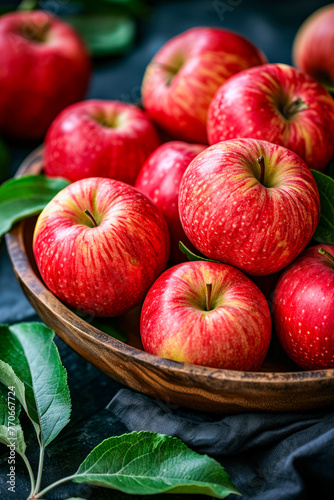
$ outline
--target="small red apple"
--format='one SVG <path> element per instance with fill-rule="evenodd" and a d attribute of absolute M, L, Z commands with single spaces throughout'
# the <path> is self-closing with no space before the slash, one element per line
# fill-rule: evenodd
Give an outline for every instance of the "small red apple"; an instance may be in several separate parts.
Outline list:
<path fill-rule="evenodd" d="M 323 171 L 330 161 L 334 154 L 334 100 L 321 84 L 308 75 L 292 67 L 282 64 L 270 64 L 246 70 L 232 77 L 220 87 L 211 103 L 208 114 L 208 135 L 210 144 L 235 138 L 243 138 L 247 137 L 264 140 L 284 146 L 301 156 L 309 167 L 316 170 Z"/>
<path fill-rule="evenodd" d="M 202 261 L 195 261 L 177 265 L 164 272 L 153 285 L 146 296 L 141 313 L 140 329 L 143 346 L 147 352 L 178 361 L 197 364 L 211 367 L 235 370 L 258 370 L 264 360 L 269 346 L 271 334 L 271 320 L 268 305 L 262 293 L 251 280 L 238 270 L 228 265 Z"/>
<path fill-rule="evenodd" d="M 169 255 L 169 237 L 166 223 L 161 213 L 148 198 L 131 186 L 117 180 L 98 178 L 89 178 L 73 183 L 61 191 L 44 209 L 38 218 L 34 233 L 33 248 L 35 259 L 42 278 L 49 289 L 61 300 L 72 308 L 99 316 L 117 316 L 129 310 L 143 299 L 150 286 L 165 268 Z"/>
<path fill-rule="evenodd" d="M 278 338 L 289 357 L 299 366 L 304 369 L 319 369 L 334 368 L 334 245 L 321 244 L 307 249 L 285 270 L 276 287 L 274 297 L 274 320 Z"/>
<path fill-rule="evenodd" d="M 160 143 L 157 133 L 150 121 L 142 110 L 132 105 L 116 101 L 86 100 L 66 108 L 53 122 L 47 134 L 45 144 L 45 173 L 49 176 L 60 176 L 68 179 L 73 182 L 88 177 L 105 177 L 117 179 L 133 185 L 141 167 L 149 155 Z"/>
<path fill-rule="evenodd" d="M 201 153 L 191 162 L 182 179 L 179 194 L 179 208 L 181 223 L 188 238 L 198 250 L 211 259 L 231 264 L 252 275 L 265 275 L 275 273 L 293 261 L 305 247 L 314 233 L 319 221 L 320 213 L 319 195 L 315 181 L 308 167 L 300 157 L 288 149 L 268 142 L 251 139 L 236 139 L 215 144 Z"/>
<path fill-rule="evenodd" d="M 4 15 L 0 17 L 0 46 L 1 60 L 0 83 L 0 133 L 9 136 L 25 140 L 35 140 L 43 137 L 55 116 L 65 107 L 84 98 L 87 88 L 91 71 L 90 60 L 86 47 L 73 28 L 56 17 L 44 11 L 35 11 L 31 12 L 17 12 Z"/>
<path fill-rule="evenodd" d="M 187 247 L 192 246 L 185 234 L 180 221 L 178 209 L 178 198 L 179 186 L 183 175 L 190 162 L 201 152 L 207 147 L 203 145 L 186 143 L 179 141 L 172 141 L 164 144 L 157 148 L 150 156 L 143 166 L 134 186 L 147 195 L 162 212 L 166 220 L 169 229 L 171 240 L 171 259 L 173 263 L 178 263 L 187 260 L 184 254 L 179 250 L 178 244 L 181 240 Z"/>
<path fill-rule="evenodd" d="M 334 44 L 334 4 L 329 4 L 314 12 L 310 17 L 309 16 L 299 29 L 295 38 L 293 48 L 293 58 L 296 66 L 313 77 L 327 87 L 334 88 L 334 54 L 333 50 Z"/>
<path fill-rule="evenodd" d="M 224 81 L 234 74 L 247 68 L 268 62 L 265 57 L 251 42 L 238 34 L 222 29 L 206 27 L 197 27 L 184 32 L 168 41 L 156 54 L 146 70 L 142 86 L 142 93 L 143 103 L 153 120 L 157 123 L 173 137 L 190 142 L 207 143 L 206 126 L 207 109 L 216 91 Z"/>

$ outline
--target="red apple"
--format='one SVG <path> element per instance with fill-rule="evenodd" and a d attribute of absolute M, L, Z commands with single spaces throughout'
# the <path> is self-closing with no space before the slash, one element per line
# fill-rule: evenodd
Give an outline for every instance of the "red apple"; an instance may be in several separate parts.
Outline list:
<path fill-rule="evenodd" d="M 310 168 L 321 171 L 325 169 L 334 154 L 334 101 L 324 87 L 311 77 L 292 67 L 281 64 L 269 64 L 256 68 L 252 68 L 232 77 L 219 89 L 211 103 L 208 115 L 208 135 L 210 144 L 230 139 L 247 137 L 260 139 L 285 146 L 301 156 Z"/>
<path fill-rule="evenodd" d="M 53 122 L 47 134 L 45 144 L 45 171 L 48 176 L 60 176 L 68 179 L 73 182 L 88 177 L 111 177 L 133 185 L 141 167 L 149 155 L 161 143 L 156 131 L 144 112 L 135 106 L 117 101 L 87 100 L 68 107 Z"/>
<path fill-rule="evenodd" d="M 262 293 L 251 280 L 238 270 L 228 265 L 202 261 L 195 261 L 177 265 L 164 272 L 153 285 L 146 296 L 142 309 L 140 327 L 142 342 L 145 350 L 150 353 L 178 361 L 218 368 L 237 370 L 258 370 L 264 360 L 269 346 L 271 334 L 271 320 L 268 305 Z"/>
<path fill-rule="evenodd" d="M 278 337 L 287 354 L 297 365 L 304 369 L 319 369 L 334 368 L 334 245 L 322 245 L 310 247 L 303 252 L 299 258 L 289 266 L 280 279 L 275 290 L 274 299 L 274 320 Z M 319 253 L 320 248 L 325 253 Z"/>
<path fill-rule="evenodd" d="M 169 239 L 167 225 L 161 213 L 146 196 L 127 184 L 112 179 L 90 178 L 73 183 L 59 193 L 45 208 L 39 217 L 34 231 L 33 248 L 35 259 L 42 278 L 50 290 L 67 305 L 80 311 L 101 316 L 117 316 L 129 310 L 143 299 L 150 286 L 165 268 L 169 255 Z"/>
<path fill-rule="evenodd" d="M 285 148 L 268 142 L 251 139 L 238 139 L 224 142 L 211 146 L 195 158 L 188 167 L 181 182 L 179 196 L 179 204 L 180 218 L 185 232 L 189 239 L 198 250 L 211 259 L 231 264 L 252 275 L 265 275 L 274 273 L 289 264 L 304 248 L 310 240 L 319 222 L 320 212 L 319 195 L 315 181 L 309 169 L 299 156 Z"/>
<path fill-rule="evenodd" d="M 156 54 L 146 70 L 142 86 L 142 93 L 143 103 L 153 120 L 175 138 L 191 142 L 207 143 L 206 126 L 207 109 L 216 91 L 224 81 L 232 75 L 247 68 L 265 63 L 267 58 L 253 44 L 238 34 L 218 28 L 198 27 L 189 30 L 168 41 Z"/>
<path fill-rule="evenodd" d="M 173 263 L 178 263 L 187 260 L 186 256 L 179 250 L 178 244 L 181 240 L 187 247 L 192 246 L 185 235 L 180 221 L 178 209 L 178 196 L 179 186 L 183 175 L 190 162 L 201 152 L 206 148 L 206 146 L 197 144 L 191 144 L 178 141 L 172 141 L 164 144 L 157 148 L 151 155 L 143 166 L 136 181 L 135 186 L 150 198 L 153 202 L 163 213 L 169 229 L 171 240 L 171 259 Z"/>
<path fill-rule="evenodd" d="M 314 12 L 302 25 L 298 31 L 294 41 L 293 50 L 293 57 L 295 65 L 303 71 L 307 73 L 326 86 L 334 89 L 334 54 L 333 50 L 334 44 L 334 4 L 330 4 Z"/>
<path fill-rule="evenodd" d="M 86 47 L 73 28 L 54 16 L 44 11 L 34 11 L 32 12 L 19 12 L 7 14 L 0 17 L 0 46 L 1 60 L 0 83 L 0 133 L 17 138 L 27 140 L 35 140 L 43 137 L 52 121 L 61 110 L 72 103 L 84 98 L 88 84 L 91 70 L 89 57 Z"/>

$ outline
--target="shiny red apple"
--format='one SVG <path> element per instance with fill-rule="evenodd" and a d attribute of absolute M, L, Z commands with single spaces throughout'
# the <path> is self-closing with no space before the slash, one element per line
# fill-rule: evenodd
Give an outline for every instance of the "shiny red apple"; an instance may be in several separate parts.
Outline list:
<path fill-rule="evenodd" d="M 178 263 L 188 259 L 179 249 L 178 244 L 180 240 L 189 248 L 191 244 L 183 231 L 179 216 L 178 207 L 178 198 L 179 186 L 183 175 L 190 162 L 201 152 L 206 148 L 206 146 L 197 144 L 191 144 L 179 141 L 172 141 L 164 144 L 157 148 L 150 156 L 143 166 L 136 181 L 135 186 L 150 198 L 153 202 L 162 212 L 166 220 L 169 229 L 171 240 L 171 259 L 173 263 Z"/>
<path fill-rule="evenodd" d="M 333 50 L 334 44 L 334 4 L 329 4 L 314 12 L 311 16 L 307 18 L 298 31 L 295 38 L 293 48 L 293 58 L 296 66 L 313 77 L 327 87 L 334 88 L 334 54 Z"/>
<path fill-rule="evenodd" d="M 260 139 L 284 146 L 298 154 L 310 168 L 321 171 L 325 169 L 334 154 L 334 100 L 321 84 L 308 75 L 292 67 L 282 64 L 270 64 L 246 70 L 232 77 L 220 87 L 211 103 L 208 114 L 208 135 L 210 144 L 235 138 L 251 138 Z"/>
<path fill-rule="evenodd" d="M 275 290 L 274 299 L 274 321 L 278 337 L 283 347 L 291 359 L 302 368 L 310 370 L 319 369 L 334 368 L 334 245 L 320 244 L 307 249 L 289 266 L 280 279 Z"/>
<path fill-rule="evenodd" d="M 202 261 L 195 261 L 177 265 L 164 272 L 153 285 L 146 296 L 142 309 L 140 325 L 141 337 L 144 348 L 147 352 L 177 361 L 197 364 L 211 367 L 235 370 L 258 370 L 264 360 L 269 346 L 271 333 L 271 320 L 268 305 L 262 293 L 251 280 L 238 270 L 228 265 Z"/>
<path fill-rule="evenodd" d="M 198 250 L 211 259 L 231 264 L 252 275 L 265 275 L 274 273 L 292 262 L 305 247 L 314 233 L 319 221 L 320 213 L 319 195 L 315 181 L 308 167 L 300 157 L 288 149 L 268 142 L 251 139 L 238 139 L 218 143 L 206 149 L 191 162 L 182 179 L 179 194 L 179 209 L 181 222 L 188 238 Z"/>
<path fill-rule="evenodd" d="M 45 142 L 45 173 L 49 176 L 61 176 L 73 182 L 88 177 L 107 177 L 133 184 L 141 167 L 149 155 L 160 143 L 156 130 L 144 112 L 135 106 L 117 101 L 87 100 L 66 108 L 53 122 L 47 134 Z"/>
<path fill-rule="evenodd" d="M 184 32 L 168 41 L 156 54 L 146 70 L 142 85 L 142 93 L 143 103 L 153 120 L 157 123 L 174 138 L 191 142 L 207 143 L 206 126 L 207 109 L 216 91 L 224 81 L 234 74 L 247 68 L 265 63 L 267 58 L 253 44 L 240 35 L 223 29 L 206 27 L 197 27 Z"/>
<path fill-rule="evenodd" d="M 0 46 L 1 60 L 0 83 L 0 133 L 15 138 L 26 140 L 37 140 L 43 137 L 52 121 L 61 110 L 71 104 L 84 98 L 88 85 L 91 69 L 89 56 L 85 45 L 73 28 L 58 18 L 44 11 L 34 11 L 32 12 L 17 12 L 4 15 L 0 17 Z"/>
<path fill-rule="evenodd" d="M 39 216 L 34 232 L 33 249 L 36 262 L 41 275 L 48 288 L 63 302 L 76 310 L 104 317 L 121 315 L 143 300 L 150 286 L 165 268 L 169 255 L 169 237 L 166 223 L 161 213 L 148 198 L 131 186 L 116 180 L 100 178 L 89 178 L 73 183 L 59 193 L 45 208 Z"/>

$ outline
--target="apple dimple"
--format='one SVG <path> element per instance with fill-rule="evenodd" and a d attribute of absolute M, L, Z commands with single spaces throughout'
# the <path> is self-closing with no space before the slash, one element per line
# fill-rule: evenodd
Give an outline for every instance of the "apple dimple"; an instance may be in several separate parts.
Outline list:
<path fill-rule="evenodd" d="M 113 112 L 106 113 L 105 111 L 100 110 L 100 111 L 92 114 L 91 116 L 95 121 L 101 125 L 106 128 L 113 129 L 117 129 L 123 126 L 127 122 L 126 118 L 123 113 L 119 113 L 115 111 Z"/>
<path fill-rule="evenodd" d="M 51 23 L 49 21 L 45 21 L 41 24 L 31 23 L 32 22 L 23 23 L 20 30 L 20 33 L 23 37 L 31 42 L 38 43 L 44 43 L 48 41 L 48 35 L 50 31 L 51 27 Z"/>
<path fill-rule="evenodd" d="M 228 265 L 202 261 L 194 261 L 177 265 L 164 272 L 153 285 L 145 299 L 141 315 L 141 336 L 145 350 L 151 353 L 179 361 L 220 368 L 256 370 L 262 363 L 269 346 L 271 331 L 270 313 L 266 300 L 258 288 L 238 270 Z"/>

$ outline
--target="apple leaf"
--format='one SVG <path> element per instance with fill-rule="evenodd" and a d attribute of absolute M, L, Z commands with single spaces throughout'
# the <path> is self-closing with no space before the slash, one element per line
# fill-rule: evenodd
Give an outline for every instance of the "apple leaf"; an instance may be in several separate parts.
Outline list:
<path fill-rule="evenodd" d="M 123 342 L 127 342 L 127 337 L 124 331 L 120 327 L 118 323 L 118 319 L 116 318 L 105 319 L 101 318 L 95 318 L 91 324 L 98 329 L 102 331 L 112 337 Z"/>
<path fill-rule="evenodd" d="M 320 198 L 321 210 L 320 221 L 313 237 L 313 239 L 320 243 L 334 244 L 334 179 L 324 174 L 314 170 L 311 170 L 317 184 Z"/>
<path fill-rule="evenodd" d="M 328 172 L 329 178 L 330 176 L 333 180 L 334 178 L 334 158 L 333 158 L 330 163 L 328 167 Z"/>
<path fill-rule="evenodd" d="M 40 175 L 27 175 L 16 179 L 12 179 L 4 183 L 0 187 L 0 237 L 9 231 L 16 222 L 33 215 L 40 213 L 53 197 L 61 190 L 71 183 L 67 180 L 60 178 L 50 178 Z"/>
<path fill-rule="evenodd" d="M 10 445 L 15 444 L 15 450 L 21 455 L 25 455 L 26 445 L 22 428 L 20 424 L 19 417 L 21 409 L 21 406 L 13 394 L 15 393 L 6 388 L 0 383 L 0 442 L 7 446 Z"/>
<path fill-rule="evenodd" d="M 77 483 L 86 483 L 114 489 L 130 494 L 136 494 L 147 495 L 163 493 L 177 493 L 204 494 L 218 498 L 224 498 L 232 493 L 238 494 L 223 467 L 216 461 L 206 455 L 200 455 L 190 449 L 181 441 L 177 438 L 145 431 L 141 431 L 109 438 L 100 443 L 87 457 L 82 463 L 76 473 L 71 479 Z"/>
<path fill-rule="evenodd" d="M 134 20 L 126 15 L 108 14 L 97 14 L 87 13 L 78 15 L 65 16 L 65 20 L 74 26 L 75 29 L 84 37 L 93 57 L 98 57 L 123 54 L 131 48 L 133 44 L 136 32 L 136 25 Z"/>
<path fill-rule="evenodd" d="M 4 181 L 9 177 L 9 163 L 10 165 L 9 156 L 9 152 L 7 147 L 4 142 L 0 139 L 0 184 Z"/>
<path fill-rule="evenodd" d="M 80 0 L 80 3 L 83 4 L 86 12 L 96 12 L 124 14 L 134 16 L 138 18 L 143 18 L 149 13 L 150 9 L 146 2 L 142 0 L 94 0 L 94 2 L 91 0 Z"/>
<path fill-rule="evenodd" d="M 179 248 L 181 251 L 183 253 L 188 257 L 189 261 L 206 261 L 210 262 L 221 263 L 220 261 L 213 260 L 200 256 L 197 255 L 190 250 L 180 241 L 179 242 Z"/>
<path fill-rule="evenodd" d="M 118 318 L 97 318 L 93 317 L 92 319 L 85 314 L 77 311 L 73 311 L 81 318 L 91 325 L 103 332 L 114 338 L 123 342 L 127 342 L 127 337 L 125 333 L 120 326 Z"/>
<path fill-rule="evenodd" d="M 57 348 L 53 341 L 54 332 L 41 323 L 21 323 L 12 326 L 0 325 L 0 382 L 9 387 L 14 385 L 16 395 L 34 425 L 39 440 L 43 446 L 47 446 L 58 434 L 70 420 L 71 405 L 66 371 L 61 362 Z"/>

